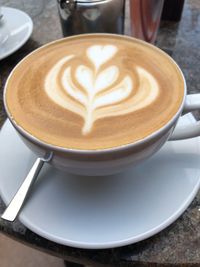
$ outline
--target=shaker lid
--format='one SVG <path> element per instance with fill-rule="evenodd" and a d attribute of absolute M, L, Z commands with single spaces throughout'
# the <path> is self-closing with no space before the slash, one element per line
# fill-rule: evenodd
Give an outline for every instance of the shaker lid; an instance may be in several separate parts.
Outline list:
<path fill-rule="evenodd" d="M 74 2 L 81 3 L 90 3 L 97 2 L 106 1 L 104 0 L 77 0 Z"/>
<path fill-rule="evenodd" d="M 68 8 L 73 9 L 76 5 L 77 4 L 82 3 L 85 4 L 83 3 L 87 4 L 85 3 L 91 4 L 100 2 L 109 1 L 107 0 L 58 0 L 58 2 L 61 6 L 62 9 L 70 9 Z"/>

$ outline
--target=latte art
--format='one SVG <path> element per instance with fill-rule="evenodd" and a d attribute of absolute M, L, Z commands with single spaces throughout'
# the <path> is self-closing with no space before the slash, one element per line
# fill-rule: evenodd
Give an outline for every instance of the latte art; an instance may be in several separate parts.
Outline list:
<path fill-rule="evenodd" d="M 133 78 L 127 73 L 121 79 L 119 78 L 121 70 L 117 65 L 109 64 L 109 61 L 117 55 L 118 50 L 116 46 L 107 44 L 109 45 L 96 45 L 88 47 L 85 53 L 91 63 L 91 67 L 82 64 L 75 66 L 73 71 L 71 64 L 74 66 L 73 62 L 76 57 L 75 55 L 70 55 L 65 57 L 57 62 L 48 73 L 45 80 L 45 90 L 49 97 L 57 104 L 75 113 L 84 118 L 84 124 L 82 128 L 82 134 L 86 135 L 91 132 L 95 121 L 101 118 L 124 115 L 136 111 L 149 105 L 156 99 L 159 93 L 159 87 L 157 82 L 153 76 L 143 68 L 138 66 L 135 69 L 139 79 L 139 85 L 137 89 Z M 106 67 L 103 66 L 107 63 Z"/>
<path fill-rule="evenodd" d="M 141 140 L 156 132 L 169 122 L 177 112 L 181 105 L 184 95 L 184 83 L 179 70 L 169 57 L 155 47 L 135 39 L 124 36 L 101 34 L 92 34 L 69 37 L 46 45 L 27 56 L 13 71 L 7 83 L 5 97 L 7 109 L 12 120 L 29 134 L 43 143 L 65 148 L 83 150 L 99 150 L 121 146 Z"/>

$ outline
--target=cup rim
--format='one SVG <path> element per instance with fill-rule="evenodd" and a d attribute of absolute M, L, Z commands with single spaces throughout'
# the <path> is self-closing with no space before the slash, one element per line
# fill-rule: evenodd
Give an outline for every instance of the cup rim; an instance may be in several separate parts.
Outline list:
<path fill-rule="evenodd" d="M 3 101 L 6 113 L 10 121 L 16 130 L 23 136 L 30 141 L 50 151 L 55 151 L 69 153 L 94 155 L 107 153 L 114 152 L 119 152 L 124 150 L 131 149 L 136 146 L 141 145 L 157 137 L 169 127 L 172 127 L 176 120 L 182 112 L 184 105 L 187 93 L 187 87 L 185 78 L 183 73 L 181 69 L 174 59 L 165 52 L 159 48 L 151 44 L 139 39 L 129 36 L 117 34 L 105 33 L 91 33 L 87 34 L 84 34 L 84 37 L 91 36 L 106 36 L 104 35 L 110 36 L 121 37 L 125 39 L 132 40 L 152 48 L 162 54 L 170 60 L 177 68 L 183 80 L 184 88 L 184 93 L 183 97 L 182 102 L 177 111 L 169 121 L 163 126 L 149 135 L 144 138 L 134 142 L 108 148 L 96 149 L 79 149 L 63 147 L 50 144 L 41 140 L 28 132 L 13 119 L 11 114 L 8 109 L 6 101 L 6 97 L 7 85 L 12 75 L 15 70 L 25 59 L 39 50 L 43 48 L 66 39 L 71 39 L 76 38 L 83 37 L 82 34 L 75 35 L 63 38 L 58 39 L 54 41 L 48 43 L 36 49 L 27 55 L 19 62 L 17 64 L 13 69 L 9 75 L 5 84 L 4 88 L 3 97 Z"/>

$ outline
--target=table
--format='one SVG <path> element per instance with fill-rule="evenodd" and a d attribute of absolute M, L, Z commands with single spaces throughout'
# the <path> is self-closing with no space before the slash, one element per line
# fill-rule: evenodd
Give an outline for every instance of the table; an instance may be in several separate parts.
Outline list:
<path fill-rule="evenodd" d="M 0 220 L 0 232 L 27 245 L 64 259 L 68 262 L 68 266 L 116 266 L 135 266 L 139 267 L 148 266 L 164 266 L 168 267 L 173 266 L 200 266 L 200 191 L 197 196 L 185 213 L 179 219 L 166 229 L 160 233 L 148 239 L 133 245 L 113 249 L 101 250 L 89 250 L 79 249 L 63 246 L 47 240 L 35 234 L 28 229 L 17 220 L 13 224 Z M 188 86 L 189 93 L 196 93 L 200 91 L 200 53 L 199 49 L 200 43 L 200 0 L 186 0 L 182 19 L 180 23 L 166 22 L 162 22 L 157 41 L 157 45 L 168 53 L 175 59 L 182 69 L 185 75 Z M 34 30 L 31 38 L 21 49 L 6 59 L 0 61 L 0 127 L 6 118 L 5 112 L 3 106 L 2 95 L 5 82 L 10 72 L 17 63 L 26 55 L 43 44 L 62 37 L 61 30 L 56 5 L 56 1 L 50 0 L 46 2 L 46 6 L 42 12 L 33 18 L 34 24 Z M 29 6 L 23 4 L 27 1 L 20 0 L 18 1 L 12 0 L 6 1 L 0 0 L 0 5 L 5 5 L 25 9 L 32 17 L 33 13 Z M 0 215 L 6 207 L 0 197 Z M 194 115 L 199 119 L 200 115 L 197 111 Z M 128 16 L 126 22 L 128 26 Z"/>

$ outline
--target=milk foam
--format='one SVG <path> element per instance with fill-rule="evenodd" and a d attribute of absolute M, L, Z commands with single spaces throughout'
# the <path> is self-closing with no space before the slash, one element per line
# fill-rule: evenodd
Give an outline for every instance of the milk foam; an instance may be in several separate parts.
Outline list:
<path fill-rule="evenodd" d="M 128 73 L 124 73 L 124 77 L 121 78 L 120 73 L 125 72 L 118 66 L 113 64 L 114 61 L 109 65 L 110 60 L 117 57 L 118 50 L 117 46 L 111 45 L 93 45 L 87 48 L 85 55 L 92 64 L 93 68 L 82 64 L 75 66 L 75 71 L 73 72 L 71 64 L 76 57 L 75 55 L 70 55 L 63 58 L 56 63 L 47 74 L 44 87 L 47 94 L 55 103 L 68 110 L 81 116 L 84 120 L 84 124 L 82 128 L 82 134 L 86 135 L 92 132 L 94 123 L 97 119 L 128 114 L 135 111 L 143 108 L 151 104 L 157 97 L 159 93 L 159 87 L 157 82 L 153 75 L 140 66 L 135 67 L 139 78 L 139 87 L 136 89 L 134 78 Z M 105 63 L 107 67 L 103 67 Z"/>

